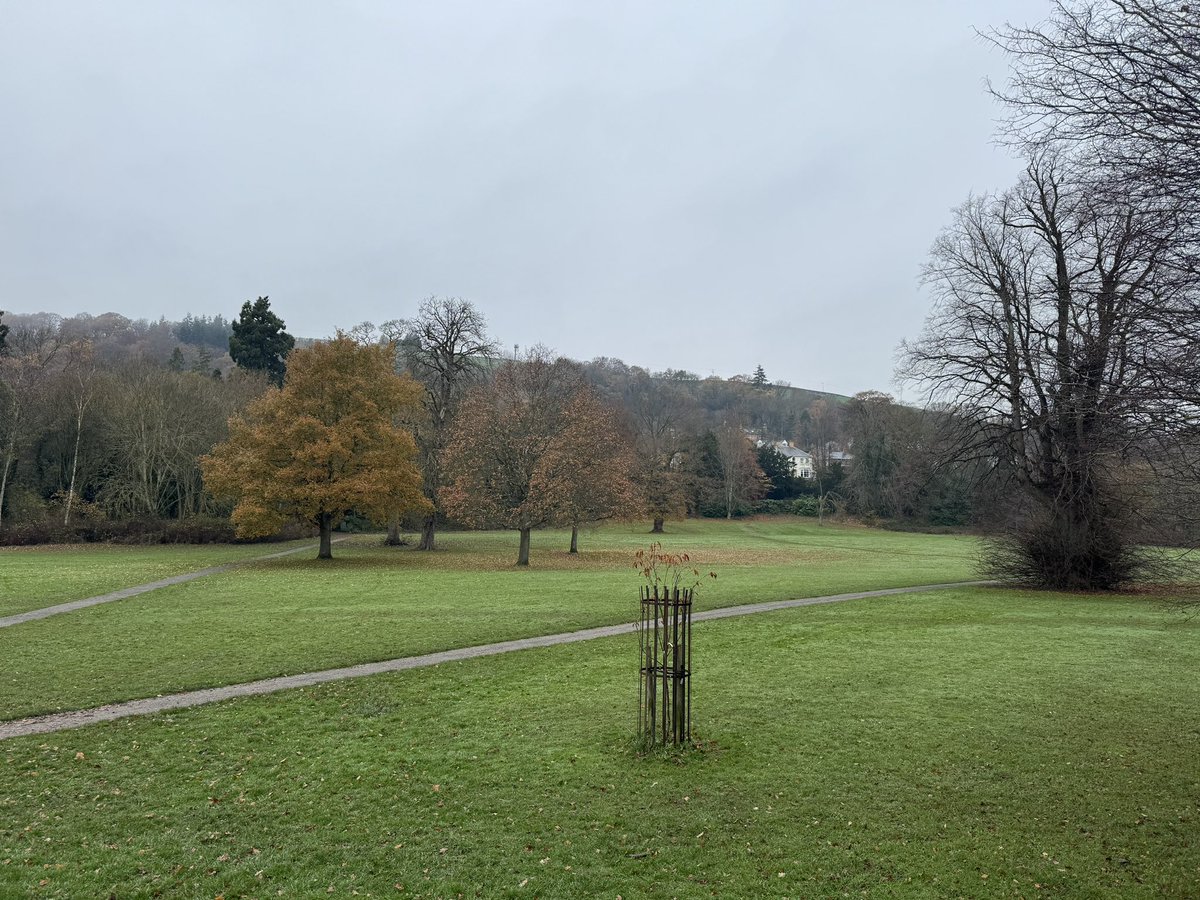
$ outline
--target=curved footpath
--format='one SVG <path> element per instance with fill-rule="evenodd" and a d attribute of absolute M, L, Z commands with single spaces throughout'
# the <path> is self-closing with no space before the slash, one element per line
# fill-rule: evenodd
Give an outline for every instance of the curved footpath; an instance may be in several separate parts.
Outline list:
<path fill-rule="evenodd" d="M 0 739 L 49 733 L 122 718 L 202 705 L 234 698 L 254 696 L 329 682 L 418 668 L 522 650 L 566 644 L 632 633 L 637 627 L 634 622 L 570 632 L 519 639 L 290 676 L 277 677 L 221 687 L 185 692 L 73 711 L 0 722 Z M 996 584 L 992 581 L 969 581 L 868 591 L 727 607 L 693 614 L 694 623 L 811 605 L 945 589 Z"/>
<path fill-rule="evenodd" d="M 245 564 L 282 557 L 313 549 L 319 545 L 313 544 L 206 568 L 123 589 L 110 593 L 15 614 L 0 618 L 0 628 L 11 626 L 89 607 L 125 599 L 165 587 L 229 571 Z M 338 542 L 346 538 L 338 538 L 333 541 Z"/>

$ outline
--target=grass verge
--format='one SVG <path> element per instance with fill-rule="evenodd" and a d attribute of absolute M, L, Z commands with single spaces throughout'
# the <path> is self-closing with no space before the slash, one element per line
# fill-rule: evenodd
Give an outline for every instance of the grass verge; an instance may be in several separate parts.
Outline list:
<path fill-rule="evenodd" d="M 139 546 L 105 545 L 48 545 L 0 548 L 0 617 L 74 600 L 82 599 L 204 568 L 253 558 L 313 543 L 306 541 L 263 544 Z"/>
<path fill-rule="evenodd" d="M 42 897 L 584 896 L 663 897 L 1193 896 L 1200 879 L 1200 681 L 1200 623 L 1184 622 L 1141 600 L 970 589 L 813 607 L 697 626 L 695 706 L 702 751 L 637 758 L 631 751 L 635 649 L 630 638 L 513 654 L 0 744 L 0 895 Z"/>
<path fill-rule="evenodd" d="M 447 535 L 443 551 L 431 554 L 380 547 L 375 537 L 336 547 L 332 562 L 290 556 L 121 601 L 0 630 L 0 719 L 135 698 L 631 620 L 636 619 L 637 577 L 632 566 L 632 552 L 648 540 L 642 530 L 607 528 L 583 536 L 584 553 L 568 556 L 566 532 L 538 533 L 532 569 L 514 568 L 515 535 L 496 533 Z M 663 540 L 671 548 L 690 552 L 697 567 L 718 570 L 719 577 L 702 585 L 699 608 L 899 586 L 969 579 L 975 543 L 969 539 L 764 521 L 745 523 L 687 523 Z"/>

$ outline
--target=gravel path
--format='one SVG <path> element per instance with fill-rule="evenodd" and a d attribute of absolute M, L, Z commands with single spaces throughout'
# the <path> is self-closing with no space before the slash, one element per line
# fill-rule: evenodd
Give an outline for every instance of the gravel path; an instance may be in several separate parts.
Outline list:
<path fill-rule="evenodd" d="M 317 544 L 300 547 L 221 565 L 206 568 L 123 589 L 110 593 L 33 610 L 0 618 L 0 628 L 11 626 L 93 606 L 125 599 L 165 587 L 229 571 L 246 563 L 277 558 L 313 549 Z"/>
<path fill-rule="evenodd" d="M 54 732 L 122 718 L 196 706 L 234 698 L 254 696 L 330 682 L 536 648 L 560 645 L 632 633 L 636 627 L 633 622 L 571 632 L 520 639 L 289 676 L 280 677 L 119 703 L 88 709 L 0 722 L 0 739 Z M 694 614 L 693 621 L 700 622 L 805 606 L 868 598 L 992 584 L 988 581 L 972 581 L 867 591 L 728 607 Z"/>

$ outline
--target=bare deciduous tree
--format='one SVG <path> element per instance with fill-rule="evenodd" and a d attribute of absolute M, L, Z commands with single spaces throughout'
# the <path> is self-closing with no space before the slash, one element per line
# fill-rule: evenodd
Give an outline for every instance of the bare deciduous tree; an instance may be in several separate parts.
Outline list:
<path fill-rule="evenodd" d="M 1116 173 L 1123 196 L 1136 187 L 1143 195 L 1185 204 L 1200 216 L 1200 5 L 1182 0 L 1055 0 L 1051 17 L 1044 25 L 1030 28 L 1006 27 L 987 36 L 1010 55 L 1013 71 L 1007 86 L 994 92 L 1009 108 L 1008 136 L 1023 145 L 1070 147 L 1076 158 L 1110 176 Z"/>
<path fill-rule="evenodd" d="M 51 365 L 62 345 L 56 321 L 44 326 L 29 326 L 16 329 L 6 336 L 6 353 L 0 357 L 0 425 L 3 429 L 3 455 L 0 459 L 0 524 L 2 519 L 5 497 L 22 442 L 26 438 L 31 418 L 51 371 Z"/>
<path fill-rule="evenodd" d="M 925 384 L 933 396 L 952 402 L 960 421 L 970 425 L 957 452 L 983 459 L 1010 473 L 1019 500 L 1002 560 L 1003 573 L 1057 588 L 1110 588 L 1127 581 L 1141 561 L 1134 542 L 1137 495 L 1128 481 L 1135 459 L 1155 467 L 1169 460 L 1196 468 L 1183 450 L 1198 425 L 1194 361 L 1200 326 L 1186 280 L 1180 280 L 1170 264 L 1180 220 L 1174 209 L 1162 204 L 1111 204 L 1112 191 L 1097 194 L 1068 180 L 1052 154 L 1033 158 L 1020 185 L 1005 195 L 968 200 L 935 244 L 924 277 L 935 293 L 935 308 L 921 340 L 904 346 L 903 372 Z"/>
<path fill-rule="evenodd" d="M 725 423 L 715 431 L 717 451 L 721 466 L 722 481 L 721 486 L 726 518 L 732 519 L 735 508 L 761 498 L 766 492 L 766 479 L 756 459 L 754 448 L 743 427 L 735 423 Z"/>
<path fill-rule="evenodd" d="M 684 447 L 684 423 L 695 415 L 694 404 L 677 384 L 639 372 L 626 386 L 622 400 L 635 432 L 635 448 L 638 459 L 638 480 L 646 510 L 653 518 L 652 533 L 662 533 L 667 516 L 682 515 L 686 506 L 677 460 Z"/>
<path fill-rule="evenodd" d="M 98 368 L 92 344 L 89 340 L 71 342 L 68 348 L 68 355 L 63 374 L 65 388 L 73 419 L 74 431 L 73 448 L 64 514 L 64 525 L 69 525 L 76 492 L 76 482 L 84 420 L 96 394 Z"/>
<path fill-rule="evenodd" d="M 420 449 L 425 494 L 432 507 L 424 518 L 418 550 L 434 550 L 437 522 L 440 510 L 439 491 L 443 484 L 440 456 L 445 444 L 449 424 L 464 393 L 482 374 L 487 358 L 497 353 L 497 346 L 488 335 L 486 320 L 470 301 L 459 298 L 429 297 L 422 302 L 415 319 L 386 322 L 381 328 L 385 336 L 397 342 L 401 361 L 425 388 L 423 405 L 428 415 L 427 421 L 415 423 L 414 432 Z M 398 534 L 389 534 L 389 542 L 398 542 Z"/>

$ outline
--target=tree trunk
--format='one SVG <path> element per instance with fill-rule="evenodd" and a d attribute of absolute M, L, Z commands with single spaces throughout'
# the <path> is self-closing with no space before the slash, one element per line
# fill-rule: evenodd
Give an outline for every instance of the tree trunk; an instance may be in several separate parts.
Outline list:
<path fill-rule="evenodd" d="M 69 525 L 75 487 L 82 423 L 82 410 L 77 417 L 77 424 L 70 478 L 64 518 L 64 526 Z"/>
<path fill-rule="evenodd" d="M 417 549 L 430 551 L 435 550 L 436 514 L 431 512 L 423 519 L 420 542 Z"/>
<path fill-rule="evenodd" d="M 572 525 L 572 529 L 571 536 L 569 553 L 574 554 L 578 553 L 578 525 Z"/>
<path fill-rule="evenodd" d="M 527 527 L 520 529 L 520 542 L 519 553 L 517 563 L 518 566 L 529 566 L 530 536 L 531 529 Z"/>
<path fill-rule="evenodd" d="M 0 474 L 0 524 L 2 524 L 4 503 L 9 476 L 11 468 L 15 455 L 15 426 L 13 435 L 10 439 L 6 452 L 4 460 L 2 474 Z"/>
<path fill-rule="evenodd" d="M 64 526 L 69 526 L 75 487 L 79 446 L 80 439 L 77 431 L 73 457 L 64 517 Z"/>
<path fill-rule="evenodd" d="M 400 515 L 398 511 L 391 514 L 389 518 L 389 524 L 387 536 L 385 540 L 385 545 L 390 546 L 398 546 L 401 544 L 400 531 Z"/>
<path fill-rule="evenodd" d="M 319 516 L 320 540 L 320 547 L 317 559 L 332 559 L 331 544 L 331 537 L 333 516 L 329 513 L 323 513 Z"/>
<path fill-rule="evenodd" d="M 653 520 L 652 534 L 659 534 L 664 533 L 664 518 L 661 516 L 655 516 Z"/>

